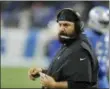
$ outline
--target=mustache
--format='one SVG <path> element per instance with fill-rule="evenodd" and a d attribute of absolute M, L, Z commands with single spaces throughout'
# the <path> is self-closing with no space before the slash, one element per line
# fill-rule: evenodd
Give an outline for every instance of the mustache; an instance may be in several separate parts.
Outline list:
<path fill-rule="evenodd" d="M 62 31 L 60 31 L 59 34 L 59 36 L 68 36 L 68 34 L 66 32 Z"/>
<path fill-rule="evenodd" d="M 59 38 L 66 39 L 71 39 L 71 36 L 69 35 L 65 32 L 61 31 L 59 34 Z"/>
<path fill-rule="evenodd" d="M 75 35 L 74 33 L 68 34 L 64 31 L 60 31 L 58 35 L 59 38 L 69 39 L 73 39 Z"/>

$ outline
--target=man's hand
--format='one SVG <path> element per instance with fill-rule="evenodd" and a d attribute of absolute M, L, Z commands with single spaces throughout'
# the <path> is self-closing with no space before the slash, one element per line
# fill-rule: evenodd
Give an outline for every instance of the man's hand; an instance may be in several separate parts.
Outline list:
<path fill-rule="evenodd" d="M 30 78 L 28 79 L 35 80 L 37 74 L 39 74 L 39 72 L 42 72 L 42 68 L 30 68 L 28 72 L 28 76 Z"/>
<path fill-rule="evenodd" d="M 50 88 L 55 88 L 56 81 L 52 78 L 52 77 L 40 72 L 39 75 L 40 73 L 40 78 L 42 86 Z"/>

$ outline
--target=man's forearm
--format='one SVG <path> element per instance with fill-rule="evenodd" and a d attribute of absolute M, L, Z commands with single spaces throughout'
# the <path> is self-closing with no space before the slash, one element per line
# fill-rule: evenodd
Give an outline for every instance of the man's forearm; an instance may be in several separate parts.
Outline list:
<path fill-rule="evenodd" d="M 68 84 L 67 81 L 63 81 L 61 82 L 56 82 L 54 86 L 54 88 L 68 88 Z"/>

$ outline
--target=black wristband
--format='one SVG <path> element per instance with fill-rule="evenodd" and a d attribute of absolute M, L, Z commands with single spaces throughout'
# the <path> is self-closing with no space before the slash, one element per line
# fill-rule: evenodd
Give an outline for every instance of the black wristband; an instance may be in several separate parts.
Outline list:
<path fill-rule="evenodd" d="M 39 74 L 35 74 L 37 75 L 31 75 L 36 78 L 40 76 Z"/>
<path fill-rule="evenodd" d="M 47 73 L 47 70 L 46 69 L 42 69 L 42 73 Z"/>
<path fill-rule="evenodd" d="M 36 78 L 41 76 L 40 75 L 39 73 L 35 75 L 31 75 Z M 47 73 L 47 70 L 43 69 L 42 68 L 42 73 Z"/>

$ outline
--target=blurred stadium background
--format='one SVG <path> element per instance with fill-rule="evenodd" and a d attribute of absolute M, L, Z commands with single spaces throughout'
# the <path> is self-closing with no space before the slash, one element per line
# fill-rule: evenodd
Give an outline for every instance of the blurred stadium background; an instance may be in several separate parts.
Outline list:
<path fill-rule="evenodd" d="M 81 15 L 82 20 L 86 23 L 88 17 L 88 13 L 91 8 L 95 6 L 101 5 L 109 7 L 109 1 L 2 1 L 1 4 L 1 49 L 1 88 L 37 88 L 41 87 L 39 80 L 39 79 L 35 81 L 30 81 L 28 78 L 27 73 L 29 68 L 35 66 L 44 67 L 44 68 L 48 67 L 49 64 L 52 58 L 49 54 L 48 51 L 49 46 L 52 44 L 48 45 L 50 41 L 56 39 L 57 35 L 57 27 L 55 21 L 55 17 L 59 9 L 66 8 L 70 7 L 78 11 Z M 54 51 L 57 49 L 53 49 Z"/>

